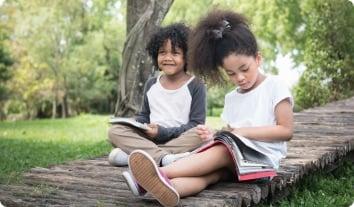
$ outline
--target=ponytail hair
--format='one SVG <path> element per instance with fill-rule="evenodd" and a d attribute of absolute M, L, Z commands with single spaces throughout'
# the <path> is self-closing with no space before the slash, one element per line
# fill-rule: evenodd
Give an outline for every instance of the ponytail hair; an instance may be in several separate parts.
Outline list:
<path fill-rule="evenodd" d="M 190 36 L 189 43 L 189 65 L 194 74 L 203 78 L 212 83 L 222 83 L 224 80 L 224 76 L 220 68 L 223 63 L 223 59 L 232 53 L 239 55 L 244 55 L 256 57 L 258 50 L 257 42 L 253 34 L 250 30 L 245 17 L 232 11 L 222 10 L 216 10 L 211 12 L 205 17 L 200 20 Z"/>

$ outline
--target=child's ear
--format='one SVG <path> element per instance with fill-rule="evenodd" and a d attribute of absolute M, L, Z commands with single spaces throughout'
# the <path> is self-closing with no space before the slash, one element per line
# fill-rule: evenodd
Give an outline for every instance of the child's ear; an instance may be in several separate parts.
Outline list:
<path fill-rule="evenodd" d="M 262 56 L 260 52 L 257 52 L 256 57 L 256 63 L 258 67 L 261 65 L 262 61 Z"/>

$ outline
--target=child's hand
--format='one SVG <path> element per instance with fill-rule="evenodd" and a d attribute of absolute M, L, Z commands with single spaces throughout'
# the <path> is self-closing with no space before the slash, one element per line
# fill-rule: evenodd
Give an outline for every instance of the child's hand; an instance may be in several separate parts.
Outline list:
<path fill-rule="evenodd" d="M 151 123 L 149 124 L 148 125 L 149 129 L 145 131 L 145 134 L 151 139 L 155 138 L 157 136 L 158 132 L 158 125 L 156 124 Z"/>
<path fill-rule="evenodd" d="M 231 132 L 233 129 L 228 123 L 226 126 L 222 127 L 221 131 L 222 130 L 223 131 L 227 131 Z"/>
<path fill-rule="evenodd" d="M 211 129 L 204 125 L 197 125 L 196 129 L 197 131 L 197 133 L 202 141 L 209 141 L 209 140 L 213 139 L 213 136 L 215 132 Z"/>

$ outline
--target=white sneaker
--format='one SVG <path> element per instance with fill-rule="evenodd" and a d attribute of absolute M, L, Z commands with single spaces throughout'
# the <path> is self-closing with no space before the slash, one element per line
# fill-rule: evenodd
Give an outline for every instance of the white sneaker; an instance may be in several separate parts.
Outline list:
<path fill-rule="evenodd" d="M 109 155 L 108 158 L 109 163 L 114 166 L 118 166 L 122 167 L 123 166 L 127 166 L 128 164 L 128 154 L 123 151 L 119 148 L 116 148 L 112 150 Z"/>
<path fill-rule="evenodd" d="M 146 194 L 146 190 L 144 189 L 139 185 L 131 174 L 130 172 L 126 171 L 125 170 L 122 174 L 124 179 L 128 186 L 131 192 L 136 196 L 144 196 Z"/>
<path fill-rule="evenodd" d="M 166 166 L 182 158 L 189 156 L 192 153 L 188 152 L 184 152 L 186 153 L 170 154 L 166 155 L 162 158 L 161 163 L 162 166 Z"/>

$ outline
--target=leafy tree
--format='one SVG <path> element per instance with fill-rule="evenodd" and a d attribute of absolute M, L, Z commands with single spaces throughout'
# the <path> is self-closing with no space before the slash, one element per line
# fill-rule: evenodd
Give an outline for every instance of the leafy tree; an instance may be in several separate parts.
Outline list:
<path fill-rule="evenodd" d="M 44 104 L 46 114 L 52 114 L 52 117 L 57 117 L 56 113 L 59 108 L 62 117 L 79 113 L 91 111 L 93 107 L 97 107 L 97 111 L 102 110 L 108 112 L 112 106 L 106 101 L 108 96 L 112 100 L 114 95 L 112 91 L 116 83 L 117 72 L 120 65 L 120 56 L 115 55 L 121 53 L 122 43 L 118 41 L 125 34 L 118 29 L 123 26 L 118 21 L 117 10 L 116 6 L 120 1 L 107 0 L 103 1 L 96 0 L 56 2 L 37 1 L 17 1 L 10 5 L 17 9 L 14 14 L 9 15 L 16 24 L 14 31 L 14 52 L 19 45 L 26 52 L 18 53 L 19 64 L 15 69 L 31 71 L 36 68 L 36 64 L 42 65 L 41 75 L 34 80 L 27 76 L 28 81 L 34 81 L 39 85 L 45 83 L 44 79 L 48 78 L 52 84 L 46 84 L 47 88 L 39 87 L 44 91 L 49 91 L 46 96 L 39 96 L 35 103 L 32 99 L 22 99 L 27 101 L 26 105 L 35 107 L 34 111 L 40 111 Z M 18 91 L 17 96 L 25 97 L 25 91 Z M 48 111 L 48 100 L 51 104 L 53 109 Z M 27 64 L 21 60 L 30 60 L 32 64 Z M 17 83 L 26 83 L 23 80 Z M 31 116 L 36 116 L 34 112 Z"/>
<path fill-rule="evenodd" d="M 7 42 L 8 37 L 7 33 L 8 33 L 7 29 L 7 25 L 3 22 L 1 21 L 2 17 L 1 12 L 1 7 L 0 9 L 0 120 L 4 118 L 4 114 L 3 110 L 4 106 L 4 102 L 8 97 L 8 92 L 6 88 L 6 83 L 11 77 L 11 66 L 13 65 L 13 61 L 9 54 L 6 42 Z"/>
<path fill-rule="evenodd" d="M 212 0 L 204 0 L 202 1 L 193 1 L 193 3 L 192 3 L 188 1 L 174 1 L 169 11 L 163 21 L 165 25 L 177 22 L 183 22 L 189 26 L 193 26 L 198 20 L 201 16 L 201 15 L 205 15 L 205 12 L 209 9 L 211 5 L 215 5 L 214 1 Z"/>
<path fill-rule="evenodd" d="M 4 100 L 6 96 L 6 93 L 5 82 L 11 78 L 11 74 L 10 67 L 13 63 L 13 61 L 10 56 L 4 44 L 3 43 L 4 39 L 1 37 L 2 35 L 0 34 L 0 101 Z M 1 34 L 1 30 L 0 32 Z"/>
<path fill-rule="evenodd" d="M 207 99 L 207 103 L 208 115 L 211 116 L 219 116 L 219 114 L 215 112 L 215 109 L 219 109 L 223 108 L 224 104 L 224 99 L 226 94 L 231 91 L 234 87 L 234 85 L 230 83 L 228 83 L 222 86 L 218 85 L 209 87 L 206 88 L 208 89 L 207 92 L 208 96 Z"/>
<path fill-rule="evenodd" d="M 328 1 L 262 0 L 213 0 L 188 2 L 184 1 L 167 1 L 132 1 L 111 0 L 57 1 L 51 2 L 40 0 L 27 1 L 19 0 L 15 1 L 6 1 L 0 8 L 0 23 L 1 33 L 11 37 L 10 41 L 0 39 L 0 57 L 8 57 L 7 46 L 15 63 L 11 68 L 11 73 L 15 74 L 10 81 L 5 81 L 9 76 L 10 67 L 4 66 L 6 72 L 1 71 L 0 89 L 6 87 L 11 89 L 11 100 L 1 106 L 1 110 L 20 111 L 35 117 L 43 113 L 57 118 L 58 110 L 63 117 L 84 112 L 106 112 L 115 109 L 116 115 L 130 115 L 136 112 L 140 106 L 144 82 L 154 71 L 144 49 L 147 39 L 160 23 L 167 24 L 178 21 L 182 21 L 193 26 L 201 15 L 205 15 L 207 10 L 212 9 L 216 6 L 242 12 L 250 19 L 252 29 L 257 35 L 264 58 L 264 69 L 269 72 L 277 73 L 274 60 L 278 54 L 289 54 L 297 64 L 305 65 L 306 69 L 295 90 L 296 101 L 302 108 L 317 105 L 350 95 L 353 90 L 353 21 L 353 5 L 347 0 Z M 220 105 L 227 90 L 212 87 L 209 91 L 209 109 Z M 2 90 L 0 95 L 6 94 Z"/>
<path fill-rule="evenodd" d="M 306 24 L 305 32 L 306 38 L 304 50 L 304 63 L 307 69 L 302 76 L 295 90 L 298 104 L 305 108 L 315 105 L 320 105 L 324 103 L 342 98 L 353 94 L 354 88 L 354 55 L 354 7 L 349 1 L 343 0 L 332 1 L 328 0 L 321 1 L 309 0 L 302 4 L 304 20 Z"/>
<path fill-rule="evenodd" d="M 33 61 L 30 57 L 25 55 L 21 55 L 19 60 L 17 58 L 18 65 L 14 73 L 14 77 L 8 84 L 12 95 L 12 99 L 7 102 L 5 109 L 7 114 L 12 113 L 21 113 L 27 118 L 35 118 L 40 112 L 45 110 L 50 102 L 52 97 L 51 93 L 51 89 L 54 83 L 52 79 L 47 75 L 48 69 L 45 64 L 39 64 Z"/>

